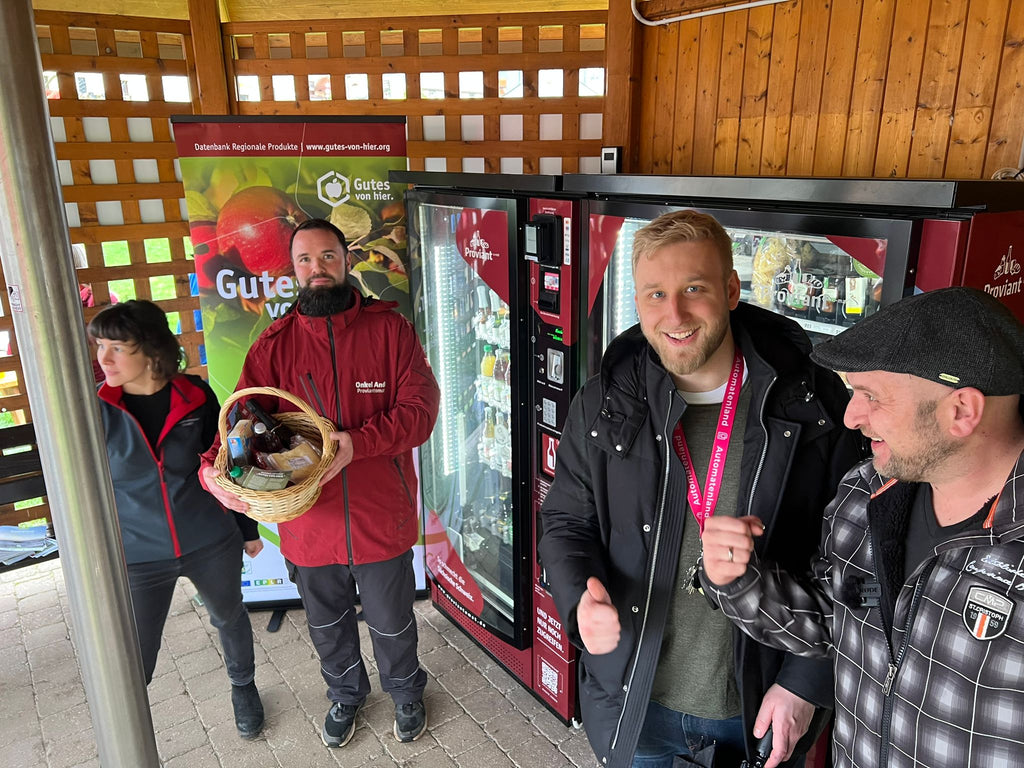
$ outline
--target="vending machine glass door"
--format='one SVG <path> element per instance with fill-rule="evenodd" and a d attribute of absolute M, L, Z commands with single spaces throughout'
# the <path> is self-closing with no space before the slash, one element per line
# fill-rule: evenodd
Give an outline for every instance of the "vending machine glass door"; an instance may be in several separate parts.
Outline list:
<path fill-rule="evenodd" d="M 428 358 L 442 391 L 439 414 L 433 434 L 421 450 L 427 568 L 438 587 L 480 625 L 511 642 L 521 642 L 516 615 L 519 571 L 515 566 L 515 546 L 513 464 L 517 415 L 513 413 L 513 383 L 515 379 L 514 281 L 510 282 L 515 212 L 511 201 L 462 199 L 459 203 L 420 202 L 409 206 L 420 258 L 416 324 Z"/>

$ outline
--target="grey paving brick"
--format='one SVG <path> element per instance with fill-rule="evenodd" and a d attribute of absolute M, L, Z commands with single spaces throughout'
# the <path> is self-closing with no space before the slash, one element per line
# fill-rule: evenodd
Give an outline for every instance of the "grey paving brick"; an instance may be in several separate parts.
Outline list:
<path fill-rule="evenodd" d="M 505 696 L 492 688 L 486 688 L 468 695 L 459 702 L 465 709 L 469 716 L 477 722 L 482 724 L 513 711 L 514 707 Z"/>
<path fill-rule="evenodd" d="M 15 582 L 13 591 L 16 598 L 21 599 L 30 596 L 46 592 L 51 592 L 55 590 L 53 579 L 49 574 L 42 574 L 35 578 L 28 578 Z"/>
<path fill-rule="evenodd" d="M 36 707 L 38 716 L 44 718 L 67 710 L 85 703 L 86 699 L 84 687 L 80 679 L 76 676 L 59 683 L 37 683 L 34 687 L 36 695 Z"/>
<path fill-rule="evenodd" d="M 4 630 L 19 626 L 22 624 L 19 614 L 14 607 L 4 610 L 0 610 L 0 630 Z"/>
<path fill-rule="evenodd" d="M 70 768 L 92 760 L 98 757 L 93 731 L 90 727 L 83 730 L 70 730 L 58 739 L 47 737 L 43 738 L 47 754 L 47 763 L 50 768 Z"/>
<path fill-rule="evenodd" d="M 198 720 L 198 713 L 192 699 L 183 691 L 179 694 L 168 698 L 158 703 L 150 705 L 154 727 L 158 732 L 189 720 Z"/>
<path fill-rule="evenodd" d="M 482 727 L 467 717 L 463 716 L 430 728 L 431 733 L 439 744 L 451 755 L 456 756 L 484 742 L 489 740 Z"/>
<path fill-rule="evenodd" d="M 507 755 L 513 763 L 521 768 L 561 768 L 572 765 L 568 759 L 562 754 L 545 738 L 539 734 L 535 734 L 508 751 Z"/>
<path fill-rule="evenodd" d="M 455 649 L 445 645 L 437 648 L 424 654 L 420 654 L 420 665 L 435 677 L 461 666 L 465 663 L 464 657 Z"/>
<path fill-rule="evenodd" d="M 0 730 L 0 750 L 6 750 L 13 743 L 29 738 L 41 737 L 42 733 L 40 724 L 34 706 L 29 706 L 22 710 L 5 710 L 5 715 L 3 719 L 3 726 Z"/>
<path fill-rule="evenodd" d="M 584 731 L 580 729 L 574 729 L 571 737 L 558 745 L 559 751 L 564 755 L 578 768 L 600 768 L 600 763 L 595 756 Z"/>
<path fill-rule="evenodd" d="M 410 761 L 427 751 L 440 748 L 430 731 L 429 728 L 418 740 L 411 742 L 399 742 L 392 737 L 381 740 L 385 751 L 397 762 L 402 763 Z"/>
<path fill-rule="evenodd" d="M 24 615 L 19 622 L 23 630 L 30 631 L 38 629 L 53 624 L 62 624 L 66 625 L 63 614 L 55 601 L 54 604 L 45 608 Z M 4 616 L 0 614 L 0 628 L 5 628 L 5 623 Z M 18 612 L 8 612 L 11 616 L 18 617 Z"/>
<path fill-rule="evenodd" d="M 532 721 L 535 728 L 550 741 L 556 745 L 572 737 L 573 733 L 572 727 L 565 724 L 557 717 L 553 714 L 544 708 L 540 713 L 535 716 Z"/>
<path fill-rule="evenodd" d="M 297 708 L 292 708 L 267 715 L 264 727 L 263 737 L 272 749 L 279 751 L 288 749 L 294 745 L 313 740 L 319 743 L 319 724 L 323 721 L 322 717 L 315 722 L 301 710 Z"/>
<path fill-rule="evenodd" d="M 434 688 L 428 683 L 424 698 L 424 704 L 427 710 L 430 723 L 437 725 L 459 717 L 463 717 L 465 710 L 447 692 Z"/>
<path fill-rule="evenodd" d="M 461 699 L 471 693 L 489 686 L 489 682 L 484 678 L 482 674 L 470 665 L 462 665 L 437 677 L 437 682 L 457 700 Z"/>
<path fill-rule="evenodd" d="M 165 728 L 156 727 L 156 739 L 158 751 L 164 761 L 192 751 L 204 745 L 209 744 L 207 732 L 196 715 L 192 718 Z"/>
<path fill-rule="evenodd" d="M 200 701 L 193 700 L 197 712 L 206 729 L 226 722 L 233 724 L 233 710 L 228 695 L 210 697 Z"/>
<path fill-rule="evenodd" d="M 213 748 L 208 743 L 196 749 L 165 761 L 164 768 L 221 768 L 221 764 Z"/>
<path fill-rule="evenodd" d="M 184 682 L 190 696 L 198 702 L 218 695 L 225 696 L 229 695 L 230 689 L 230 683 L 223 669 L 216 669 Z"/>
<path fill-rule="evenodd" d="M 28 650 L 28 659 L 34 673 L 44 672 L 64 664 L 77 665 L 77 659 L 72 644 L 66 640 L 52 643 Z"/>
<path fill-rule="evenodd" d="M 213 670 L 222 668 L 224 662 L 219 652 L 214 648 L 207 646 L 191 652 L 180 655 L 173 660 L 177 671 L 181 678 L 188 680 Z"/>
<path fill-rule="evenodd" d="M 406 765 L 417 768 L 458 768 L 452 757 L 441 748 L 435 748 L 416 755 L 413 759 L 407 761 Z"/>
<path fill-rule="evenodd" d="M 28 738 L 21 738 L 13 743 L 2 747 L 5 768 L 46 768 L 46 754 L 41 735 L 35 735 Z M 3 730 L 7 728 L 6 722 Z"/>
<path fill-rule="evenodd" d="M 535 732 L 528 720 L 520 714 L 511 712 L 503 717 L 494 719 L 483 726 L 486 733 L 503 751 L 508 752 L 515 747 L 533 736 Z"/>
<path fill-rule="evenodd" d="M 441 646 L 447 645 L 446 641 L 442 635 L 428 623 L 421 618 L 417 623 L 418 651 L 421 655 Z"/>
<path fill-rule="evenodd" d="M 457 756 L 454 759 L 459 768 L 511 768 L 515 765 L 507 756 L 494 742 L 488 739 Z"/>
<path fill-rule="evenodd" d="M 518 685 L 507 692 L 507 697 L 517 709 L 525 714 L 531 719 L 543 713 L 547 713 L 546 708 L 535 698 L 531 692 L 521 685 Z"/>
<path fill-rule="evenodd" d="M 496 665 L 481 670 L 482 673 L 494 689 L 505 694 L 519 686 L 519 682 L 504 669 Z"/>

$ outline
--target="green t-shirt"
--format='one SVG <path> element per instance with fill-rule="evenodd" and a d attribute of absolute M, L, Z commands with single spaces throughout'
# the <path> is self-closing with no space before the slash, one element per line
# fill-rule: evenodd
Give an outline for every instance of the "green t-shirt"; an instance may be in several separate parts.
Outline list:
<path fill-rule="evenodd" d="M 741 704 L 735 681 L 732 624 L 720 611 L 712 609 L 705 597 L 699 592 L 688 593 L 691 570 L 700 555 L 701 548 L 698 524 L 687 502 L 679 562 L 651 696 L 652 700 L 675 711 L 710 719 L 725 719 L 741 714 Z M 705 404 L 688 404 L 681 421 L 700 487 L 703 493 L 721 406 L 720 402 Z M 749 387 L 744 386 L 737 405 L 724 472 L 715 511 L 716 515 L 736 516 L 744 433 L 750 401 Z M 670 459 L 682 465 L 672 449 Z"/>

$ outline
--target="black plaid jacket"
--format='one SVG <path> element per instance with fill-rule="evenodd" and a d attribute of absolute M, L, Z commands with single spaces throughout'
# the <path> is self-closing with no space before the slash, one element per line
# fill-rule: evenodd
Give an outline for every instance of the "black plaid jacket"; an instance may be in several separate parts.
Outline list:
<path fill-rule="evenodd" d="M 1024 767 L 1024 453 L 1002 490 L 990 528 L 958 534 L 937 546 L 934 555 L 910 574 L 902 575 L 905 534 L 916 485 L 882 479 L 867 461 L 848 473 L 824 516 L 821 557 L 813 566 L 813 580 L 797 578 L 766 562 L 755 564 L 744 576 L 720 590 L 704 580 L 706 592 L 751 637 L 795 654 L 833 657 L 836 689 L 834 761 L 837 768 Z"/>

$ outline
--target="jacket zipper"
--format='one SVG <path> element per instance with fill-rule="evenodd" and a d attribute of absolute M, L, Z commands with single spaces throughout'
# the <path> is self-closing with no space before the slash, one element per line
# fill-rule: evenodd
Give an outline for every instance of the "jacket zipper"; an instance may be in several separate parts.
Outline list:
<path fill-rule="evenodd" d="M 616 725 L 616 729 L 609 749 L 614 752 L 621 729 L 622 720 L 627 708 L 629 697 L 632 691 L 632 683 L 635 676 L 643 643 L 645 629 L 650 606 L 656 564 L 660 542 L 670 469 L 668 423 L 671 413 L 674 390 L 668 392 L 669 399 L 665 422 L 663 429 L 663 441 L 665 450 L 664 465 L 665 469 L 658 507 L 656 527 L 643 619 L 632 666 L 625 688 L 622 708 Z"/>
<path fill-rule="evenodd" d="M 764 422 L 764 412 L 769 393 L 771 389 L 778 377 L 775 375 L 766 387 L 759 411 L 759 422 L 765 435 L 765 440 L 748 499 L 748 505 L 747 516 L 752 515 L 752 506 L 758 482 L 767 454 L 769 435 L 767 428 Z"/>
<path fill-rule="evenodd" d="M 334 340 L 333 327 L 330 317 L 326 317 L 326 322 L 331 355 L 332 369 L 335 387 L 337 426 L 339 430 L 345 429 L 342 423 L 341 398 L 340 385 L 338 374 L 336 349 Z M 343 503 L 346 533 L 346 541 L 348 558 L 350 567 L 354 563 L 347 477 L 347 467 L 342 469 Z"/>
<path fill-rule="evenodd" d="M 907 616 L 903 629 L 903 639 L 899 649 L 894 658 L 890 636 L 886 632 L 886 640 L 890 655 L 890 661 L 886 678 L 883 685 L 884 701 L 881 734 L 880 766 L 886 766 L 889 748 L 889 738 L 894 700 L 890 695 L 910 638 L 910 629 L 915 617 L 923 590 L 923 585 L 934 567 L 936 561 L 932 560 L 918 578 L 915 586 Z"/>
<path fill-rule="evenodd" d="M 414 504 L 409 487 L 406 481 L 397 457 L 393 457 L 392 461 L 395 466 L 398 473 L 408 500 L 410 504 Z"/>

